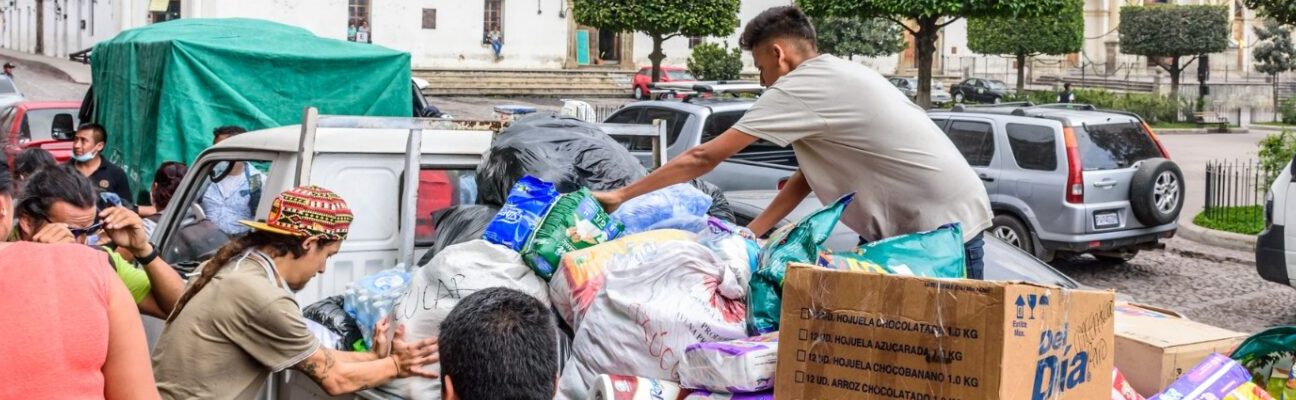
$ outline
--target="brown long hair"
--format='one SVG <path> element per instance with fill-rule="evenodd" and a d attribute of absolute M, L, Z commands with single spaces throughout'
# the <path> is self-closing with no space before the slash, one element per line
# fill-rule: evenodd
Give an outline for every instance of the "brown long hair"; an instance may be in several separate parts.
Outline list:
<path fill-rule="evenodd" d="M 295 259 L 304 256 L 306 252 L 302 245 L 307 238 L 254 230 L 232 240 L 217 251 L 215 255 L 201 267 L 200 275 L 193 282 L 177 302 L 176 306 L 166 320 L 168 324 L 175 319 L 189 301 L 225 267 L 232 263 L 234 259 L 250 249 L 259 249 L 271 257 L 280 257 L 291 254 Z M 321 240 L 317 243 L 322 247 L 330 244 L 334 241 Z"/>

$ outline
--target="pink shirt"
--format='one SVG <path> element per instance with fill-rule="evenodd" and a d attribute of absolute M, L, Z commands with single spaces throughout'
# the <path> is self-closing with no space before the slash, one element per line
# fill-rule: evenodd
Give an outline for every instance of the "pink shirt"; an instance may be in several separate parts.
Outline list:
<path fill-rule="evenodd" d="M 107 254 L 83 245 L 61 244 L 55 245 L 15 242 L 0 250 L 0 348 L 0 380 L 0 398 L 61 399 L 104 398 L 104 378 L 101 370 L 105 362 L 108 346 L 108 304 L 110 284 L 119 284 L 108 262 Z"/>

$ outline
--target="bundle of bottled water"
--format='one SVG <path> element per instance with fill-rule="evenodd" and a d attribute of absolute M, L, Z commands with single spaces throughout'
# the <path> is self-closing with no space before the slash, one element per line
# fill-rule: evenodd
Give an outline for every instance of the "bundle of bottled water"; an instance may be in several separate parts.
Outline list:
<path fill-rule="evenodd" d="M 403 263 L 391 268 L 365 277 L 349 284 L 343 295 L 343 308 L 356 322 L 363 334 L 366 348 L 373 348 L 373 331 L 378 322 L 392 313 L 395 303 L 408 287 L 412 277 L 407 271 Z"/>

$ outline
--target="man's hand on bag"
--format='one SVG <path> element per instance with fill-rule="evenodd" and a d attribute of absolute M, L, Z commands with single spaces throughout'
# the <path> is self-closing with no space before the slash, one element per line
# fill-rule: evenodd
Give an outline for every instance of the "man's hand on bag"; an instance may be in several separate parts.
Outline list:
<path fill-rule="evenodd" d="M 625 200 L 619 192 L 615 191 L 610 191 L 606 192 L 594 192 L 593 195 L 600 203 L 607 213 L 611 213 L 620 207 Z"/>
<path fill-rule="evenodd" d="M 403 325 L 397 327 L 391 342 L 391 357 L 397 365 L 399 378 L 404 378 L 412 376 L 434 379 L 439 377 L 439 373 L 423 370 L 424 365 L 439 362 L 437 338 L 428 338 L 411 343 L 405 341 L 405 330 Z"/>

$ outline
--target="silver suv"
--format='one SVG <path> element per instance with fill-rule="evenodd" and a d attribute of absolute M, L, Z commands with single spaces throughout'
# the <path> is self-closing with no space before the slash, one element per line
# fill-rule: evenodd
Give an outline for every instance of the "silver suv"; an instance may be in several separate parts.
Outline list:
<path fill-rule="evenodd" d="M 1184 180 L 1180 170 L 1142 119 L 1133 113 L 1095 109 L 1087 105 L 1032 105 L 1028 104 L 987 107 L 956 106 L 951 110 L 929 112 L 930 119 L 944 130 L 985 184 L 995 215 L 992 235 L 1048 261 L 1056 256 L 1089 253 L 1103 261 L 1124 262 L 1134 257 L 1140 250 L 1160 247 L 1159 240 L 1174 236 L 1183 202 Z"/>

